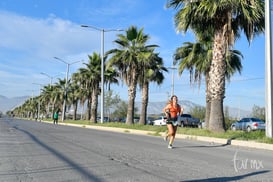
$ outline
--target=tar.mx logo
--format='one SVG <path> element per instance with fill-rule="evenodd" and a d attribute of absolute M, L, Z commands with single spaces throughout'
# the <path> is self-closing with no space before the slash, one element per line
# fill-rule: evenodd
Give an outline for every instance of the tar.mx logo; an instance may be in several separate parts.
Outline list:
<path fill-rule="evenodd" d="M 251 170 L 256 170 L 263 169 L 264 167 L 262 161 L 260 160 L 245 158 L 239 158 L 238 153 L 238 151 L 236 151 L 233 158 L 233 163 L 235 171 L 238 172 L 242 170 L 253 169 Z"/>

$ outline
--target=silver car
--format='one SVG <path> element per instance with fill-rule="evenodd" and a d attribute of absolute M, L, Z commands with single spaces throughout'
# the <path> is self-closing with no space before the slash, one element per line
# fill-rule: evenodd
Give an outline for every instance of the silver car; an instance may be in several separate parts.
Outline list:
<path fill-rule="evenodd" d="M 244 130 L 248 132 L 255 130 L 265 130 L 265 122 L 257 118 L 242 118 L 242 119 L 238 121 L 231 124 L 231 128 L 233 131 L 238 130 Z"/>

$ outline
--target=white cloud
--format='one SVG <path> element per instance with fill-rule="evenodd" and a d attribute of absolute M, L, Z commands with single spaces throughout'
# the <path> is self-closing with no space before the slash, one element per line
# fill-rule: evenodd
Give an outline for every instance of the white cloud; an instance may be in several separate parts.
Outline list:
<path fill-rule="evenodd" d="M 4 11 L 0 11 L 0 23 L 2 26 L 0 30 L 0 53 L 0 77 L 1 87 L 6 89 L 1 89 L 0 95 L 10 96 L 19 90 L 25 90 L 33 87 L 32 82 L 36 81 L 40 81 L 40 77 L 34 76 L 34 74 L 40 74 L 40 72 L 46 72 L 49 74 L 54 74 L 66 71 L 66 66 L 63 64 L 53 59 L 54 56 L 60 57 L 68 62 L 73 62 L 79 60 L 88 60 L 87 55 L 100 50 L 100 32 L 97 31 L 87 30 L 72 22 L 55 17 L 57 16 L 51 15 L 45 19 L 40 19 L 27 17 Z M 76 64 L 71 67 L 71 72 L 76 70 L 80 66 Z"/>
<path fill-rule="evenodd" d="M 61 55 L 73 54 L 86 49 L 86 44 L 91 43 L 88 47 L 93 44 L 93 48 L 98 47 L 95 42 L 99 42 L 97 37 L 100 35 L 95 32 L 90 32 L 84 31 L 80 26 L 69 21 L 60 19 L 52 15 L 46 19 L 35 19 L 27 17 L 23 17 L 18 15 L 5 12 L 0 12 L 0 24 L 3 25 L 0 31 L 0 36 L 2 41 L 0 43 L 0 47 L 3 47 L 7 49 L 26 52 L 32 55 L 43 58 L 52 54 Z M 87 41 L 87 37 L 91 40 Z"/>

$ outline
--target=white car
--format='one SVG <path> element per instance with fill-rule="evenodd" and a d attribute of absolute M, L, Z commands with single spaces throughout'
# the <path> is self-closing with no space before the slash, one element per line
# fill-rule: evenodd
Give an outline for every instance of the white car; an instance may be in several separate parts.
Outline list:
<path fill-rule="evenodd" d="M 153 121 L 153 125 L 158 125 L 159 126 L 166 125 L 166 120 L 167 118 L 163 116 L 162 116 L 158 118 Z"/>

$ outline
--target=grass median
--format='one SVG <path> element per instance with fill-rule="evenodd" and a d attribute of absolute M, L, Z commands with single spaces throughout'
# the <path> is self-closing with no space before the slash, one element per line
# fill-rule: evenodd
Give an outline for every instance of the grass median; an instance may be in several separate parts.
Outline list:
<path fill-rule="evenodd" d="M 234 131 L 228 130 L 224 133 L 215 133 L 205 129 L 195 128 L 186 127 L 184 128 L 179 127 L 177 131 L 178 134 L 183 134 L 187 135 L 200 136 L 213 137 L 227 139 L 232 139 L 248 141 L 253 141 L 263 143 L 273 144 L 273 139 L 265 136 L 265 131 L 254 131 L 250 132 L 240 131 Z M 154 133 L 154 135 L 158 134 L 167 130 L 166 126 L 160 126 L 146 125 L 136 124 L 128 125 L 124 123 L 116 122 L 97 123 L 93 123 L 89 121 L 83 120 L 67 120 L 63 123 L 84 125 L 82 126 L 88 125 L 108 127 L 114 127 L 119 128 L 130 129 L 141 130 L 150 131 Z"/>

